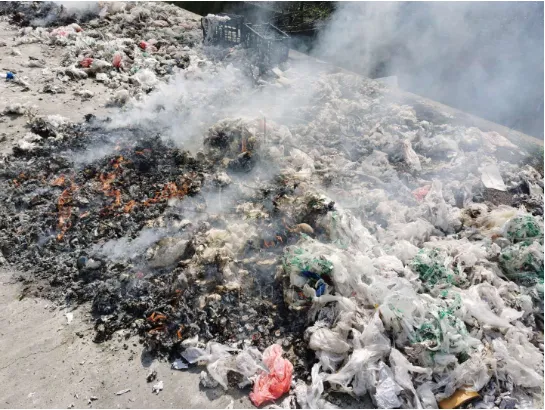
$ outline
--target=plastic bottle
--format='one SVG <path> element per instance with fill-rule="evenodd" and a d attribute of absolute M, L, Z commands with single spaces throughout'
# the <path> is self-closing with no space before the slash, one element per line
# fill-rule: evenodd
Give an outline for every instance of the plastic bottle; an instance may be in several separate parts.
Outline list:
<path fill-rule="evenodd" d="M 14 80 L 15 76 L 11 71 L 8 71 L 8 72 L 0 74 L 1 79 L 2 78 L 5 78 L 7 80 Z"/>

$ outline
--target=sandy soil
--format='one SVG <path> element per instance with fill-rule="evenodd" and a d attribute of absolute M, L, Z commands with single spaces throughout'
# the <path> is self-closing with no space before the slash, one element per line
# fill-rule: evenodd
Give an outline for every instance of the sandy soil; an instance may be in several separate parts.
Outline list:
<path fill-rule="evenodd" d="M 169 363 L 159 363 L 148 357 L 136 339 L 125 339 L 121 333 L 115 340 L 99 344 L 92 343 L 93 330 L 87 307 L 83 306 L 72 312 L 74 318 L 69 324 L 66 316 L 67 310 L 42 299 L 20 299 L 21 285 L 14 282 L 12 272 L 5 269 L 0 271 L 0 408 L 224 408 L 234 400 L 234 408 L 252 407 L 247 397 L 248 392 L 235 390 L 226 393 L 219 389 L 201 389 L 199 385 L 199 370 L 183 371 L 171 370 Z M 4 21 L 0 21 L 0 40 L 8 44 L 0 49 L 0 72 L 12 71 L 30 83 L 30 91 L 24 91 L 16 83 L 0 80 L 0 112 L 9 104 L 20 103 L 33 105 L 38 115 L 60 115 L 72 121 L 82 121 L 88 112 L 103 118 L 112 110 L 104 106 L 114 91 L 91 79 L 63 83 L 58 80 L 53 81 L 67 91 L 62 94 L 48 94 L 40 92 L 46 83 L 42 68 L 26 67 L 30 57 L 46 60 L 46 67 L 58 67 L 62 59 L 62 49 L 38 43 L 17 46 L 21 56 L 9 54 L 18 30 Z M 0 154 L 9 152 L 14 142 L 28 132 L 26 116 L 0 116 Z M 95 96 L 85 101 L 74 92 L 81 89 L 92 90 Z M 159 394 L 152 393 L 152 386 L 159 380 L 163 380 L 164 388 Z M 157 381 L 150 383 L 145 380 L 151 368 L 157 370 Z M 120 390 L 131 389 L 128 393 L 116 395 Z M 92 396 L 98 398 L 88 403 Z"/>

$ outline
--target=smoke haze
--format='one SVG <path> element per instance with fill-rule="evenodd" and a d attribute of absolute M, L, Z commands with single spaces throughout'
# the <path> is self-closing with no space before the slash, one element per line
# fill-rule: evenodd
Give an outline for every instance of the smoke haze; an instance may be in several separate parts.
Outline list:
<path fill-rule="evenodd" d="M 313 52 L 315 56 L 370 77 L 396 75 L 402 88 L 538 137 L 543 137 L 543 2 L 342 2 L 332 16 L 327 26 L 320 34 L 318 43 Z"/>

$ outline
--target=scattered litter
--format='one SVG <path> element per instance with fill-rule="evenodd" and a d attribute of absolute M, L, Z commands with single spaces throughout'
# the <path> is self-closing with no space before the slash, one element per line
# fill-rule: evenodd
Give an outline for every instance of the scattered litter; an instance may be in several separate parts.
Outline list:
<path fill-rule="evenodd" d="M 96 80 L 99 82 L 106 82 L 108 81 L 108 77 L 107 74 L 103 73 L 98 73 L 96 76 Z"/>
<path fill-rule="evenodd" d="M 187 369 L 188 367 L 188 365 L 180 359 L 176 359 L 171 365 L 172 369 L 179 370 Z"/>
<path fill-rule="evenodd" d="M 157 375 L 157 371 L 153 369 L 152 370 L 151 369 L 146 377 L 146 379 L 148 383 L 152 382 L 156 379 Z"/>
<path fill-rule="evenodd" d="M 80 96 L 84 99 L 88 99 L 93 97 L 95 94 L 94 92 L 89 90 L 84 89 L 82 90 L 78 90 L 73 94 Z"/>
<path fill-rule="evenodd" d="M 163 390 L 163 381 L 158 381 L 157 383 L 153 385 L 152 390 L 153 393 L 159 394 L 159 392 Z"/>

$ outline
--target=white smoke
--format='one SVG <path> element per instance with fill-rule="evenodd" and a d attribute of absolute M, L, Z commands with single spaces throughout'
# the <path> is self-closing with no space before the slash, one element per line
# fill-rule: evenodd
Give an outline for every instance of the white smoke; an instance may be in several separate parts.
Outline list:
<path fill-rule="evenodd" d="M 543 17 L 538 28 L 534 25 L 541 20 L 531 14 L 543 15 L 543 4 L 524 2 L 510 3 L 488 2 L 342 2 L 320 35 L 314 54 L 338 65 L 370 77 L 398 76 L 400 87 L 510 127 L 523 127 L 525 132 L 538 136 L 543 136 Z"/>

